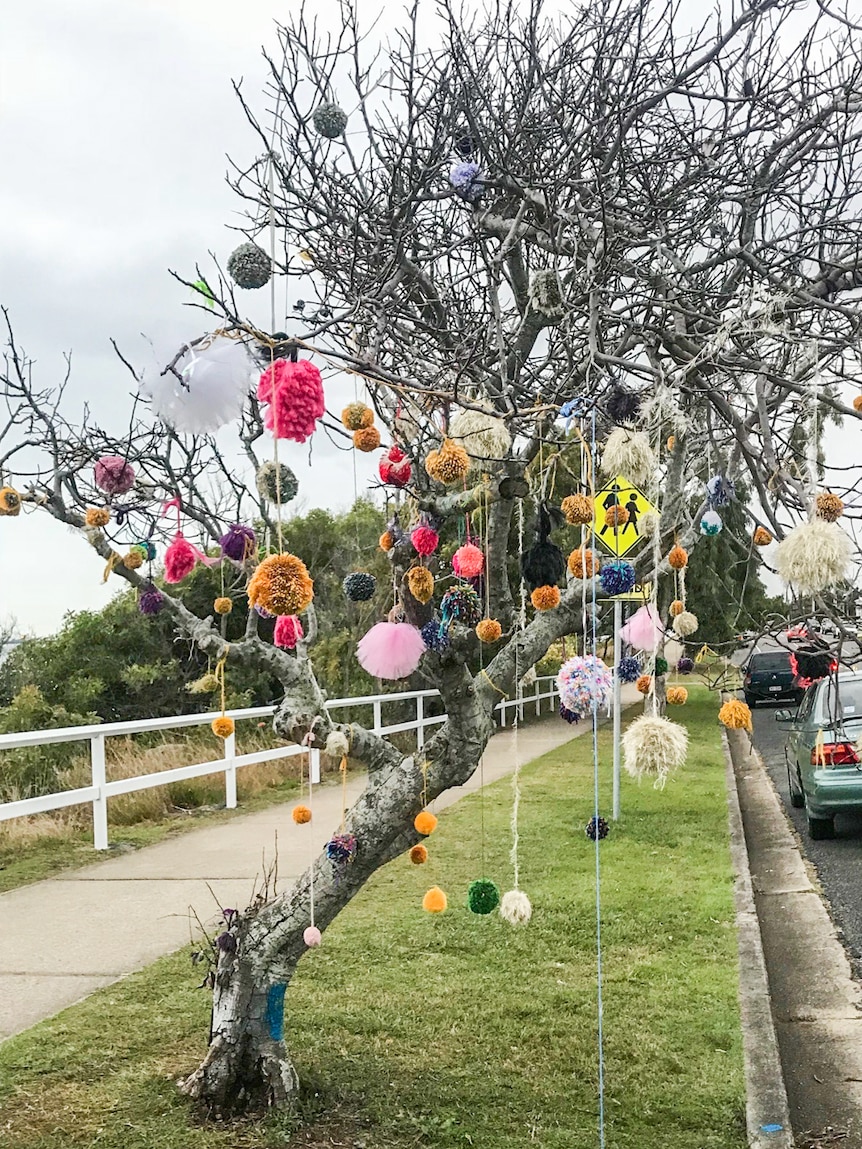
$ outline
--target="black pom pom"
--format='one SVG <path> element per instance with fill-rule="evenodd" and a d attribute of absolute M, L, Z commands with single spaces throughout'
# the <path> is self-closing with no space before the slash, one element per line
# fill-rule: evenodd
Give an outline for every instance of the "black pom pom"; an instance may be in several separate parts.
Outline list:
<path fill-rule="evenodd" d="M 608 822 L 600 815 L 597 819 L 594 815 L 585 826 L 585 834 L 591 841 L 602 840 L 607 837 L 610 829 Z"/>
<path fill-rule="evenodd" d="M 604 402 L 606 414 L 616 425 L 636 422 L 642 405 L 642 396 L 638 393 L 615 383 L 610 390 Z"/>
<path fill-rule="evenodd" d="M 830 651 L 816 651 L 808 649 L 795 651 L 796 672 L 801 678 L 815 681 L 827 676 L 832 669 L 833 656 Z"/>
<path fill-rule="evenodd" d="M 343 589 L 346 597 L 352 601 L 366 601 L 373 597 L 376 589 L 376 580 L 374 576 L 364 572 L 355 572 L 347 575 L 343 581 Z"/>
<path fill-rule="evenodd" d="M 466 160 L 472 159 L 478 151 L 478 143 L 474 136 L 469 132 L 465 131 L 456 138 L 454 142 L 454 149 L 456 153 L 461 159 Z"/>
<path fill-rule="evenodd" d="M 548 586 L 557 585 L 562 579 L 565 573 L 566 565 L 565 558 L 560 548 L 550 541 L 543 541 L 536 544 L 522 555 L 521 564 L 522 576 L 529 589 L 533 590 L 540 586 Z"/>

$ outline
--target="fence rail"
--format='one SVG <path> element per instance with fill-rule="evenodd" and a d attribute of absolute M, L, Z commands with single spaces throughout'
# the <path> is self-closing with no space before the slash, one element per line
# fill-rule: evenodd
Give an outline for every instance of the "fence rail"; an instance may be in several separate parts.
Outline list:
<path fill-rule="evenodd" d="M 310 783 L 320 782 L 320 750 L 291 745 L 237 755 L 235 733 L 224 741 L 224 757 L 201 763 L 112 781 L 107 781 L 106 742 L 108 738 L 208 725 L 219 713 L 215 712 L 144 720 L 0 735 L 0 751 L 73 742 L 90 742 L 91 786 L 0 804 L 0 821 L 29 816 L 88 802 L 92 805 L 94 847 L 100 851 L 108 848 L 108 799 L 118 795 L 216 773 L 225 773 L 225 806 L 230 809 L 237 807 L 236 771 L 244 766 L 308 753 Z M 436 689 L 335 699 L 325 703 L 328 711 L 349 707 L 366 706 L 371 708 L 373 733 L 383 735 L 415 731 L 417 748 L 424 746 L 426 729 L 445 722 L 446 714 L 426 715 L 426 700 L 440 697 Z M 524 718 L 525 708 L 534 706 L 538 717 L 546 700 L 553 706 L 557 694 L 555 677 L 536 678 L 534 692 L 525 694 L 522 688 L 515 699 L 502 699 L 495 708 L 500 727 L 506 726 L 511 712 L 517 709 L 520 721 Z M 416 715 L 412 720 L 383 725 L 383 707 L 389 703 L 415 701 Z M 230 717 L 237 721 L 272 717 L 275 706 L 229 710 Z M 3 763 L 0 753 L 0 772 Z"/>

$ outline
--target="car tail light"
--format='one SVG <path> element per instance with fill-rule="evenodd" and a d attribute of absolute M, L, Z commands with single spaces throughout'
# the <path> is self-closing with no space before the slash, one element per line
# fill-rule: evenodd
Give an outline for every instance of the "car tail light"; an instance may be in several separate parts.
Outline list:
<path fill-rule="evenodd" d="M 814 747 L 811 752 L 811 765 L 824 767 L 837 766 L 854 766 L 859 764 L 860 760 L 859 755 L 854 744 L 850 742 L 836 742 Z"/>

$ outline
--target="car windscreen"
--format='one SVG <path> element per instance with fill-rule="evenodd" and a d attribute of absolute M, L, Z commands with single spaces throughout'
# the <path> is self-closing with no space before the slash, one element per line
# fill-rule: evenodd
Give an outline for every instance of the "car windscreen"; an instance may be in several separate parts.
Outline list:
<path fill-rule="evenodd" d="M 786 652 L 778 652 L 774 653 L 759 654 L 752 656 L 749 665 L 749 671 L 775 671 L 786 670 L 790 668 L 790 655 Z"/>
<path fill-rule="evenodd" d="M 818 702 L 819 721 L 822 725 L 827 725 L 837 720 L 862 721 L 862 678 L 838 679 L 837 688 L 834 680 L 823 681 Z"/>

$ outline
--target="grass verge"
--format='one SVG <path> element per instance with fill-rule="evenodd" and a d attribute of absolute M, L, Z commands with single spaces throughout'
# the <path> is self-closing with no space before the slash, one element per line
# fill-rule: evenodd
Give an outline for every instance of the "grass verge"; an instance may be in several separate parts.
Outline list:
<path fill-rule="evenodd" d="M 588 735 L 524 769 L 521 836 L 522 883 L 535 904 L 532 923 L 516 931 L 496 917 L 474 918 L 464 906 L 467 884 L 484 873 L 508 889 L 510 789 L 506 780 L 446 811 L 431 841 L 429 864 L 417 869 L 401 858 L 380 872 L 327 932 L 323 946 L 303 959 L 287 998 L 286 1034 L 305 1085 L 296 1114 L 228 1127 L 196 1125 L 173 1085 L 203 1055 L 209 1006 L 183 953 L 165 959 L 0 1047 L 0 1138 L 19 1149 L 228 1149 L 269 1149 L 276 1146 L 334 1146 L 395 1149 L 426 1145 L 483 1149 L 594 1149 L 597 1095 L 594 849 L 581 829 L 592 813 L 592 760 Z M 606 1107 L 609 1149 L 742 1149 L 745 1143 L 741 1042 L 723 760 L 713 700 L 697 689 L 678 716 L 690 729 L 689 765 L 661 792 L 624 781 L 623 818 L 601 845 L 605 990 Z M 448 891 L 451 909 L 434 918 L 418 909 L 423 892 L 434 883 Z M 610 806 L 610 737 L 600 733 L 603 811 Z"/>

